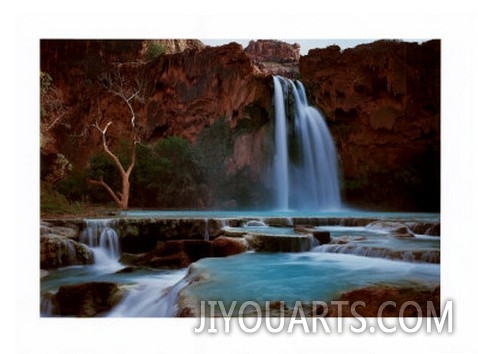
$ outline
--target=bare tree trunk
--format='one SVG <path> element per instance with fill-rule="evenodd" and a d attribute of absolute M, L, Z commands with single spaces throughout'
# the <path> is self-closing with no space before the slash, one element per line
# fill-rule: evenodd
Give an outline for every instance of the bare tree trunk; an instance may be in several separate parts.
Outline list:
<path fill-rule="evenodd" d="M 114 192 L 110 186 L 104 181 L 102 177 L 98 180 L 89 180 L 90 183 L 103 186 L 112 197 L 120 210 L 127 210 L 129 201 L 130 191 L 130 183 L 129 179 L 135 164 L 136 158 L 136 149 L 135 149 L 137 141 L 134 141 L 131 150 L 130 164 L 126 170 L 123 167 L 118 157 L 108 147 L 106 139 L 106 134 L 108 127 L 113 123 L 109 122 L 102 130 L 96 122 L 94 126 L 102 135 L 102 145 L 103 149 L 107 155 L 115 164 L 121 176 L 122 184 L 121 192 Z"/>
<path fill-rule="evenodd" d="M 132 102 L 133 98 L 141 101 L 140 94 L 143 88 L 142 82 L 136 78 L 133 80 L 128 80 L 120 73 L 119 68 L 114 79 L 109 75 L 103 78 L 105 88 L 111 93 L 119 97 L 126 105 L 131 115 L 130 122 L 131 125 L 132 139 L 131 153 L 129 166 L 125 169 L 122 165 L 118 156 L 113 153 L 109 148 L 107 143 L 106 134 L 109 127 L 113 122 L 108 122 L 102 129 L 97 122 L 93 125 L 102 135 L 102 148 L 107 155 L 114 163 L 121 176 L 121 191 L 114 192 L 102 177 L 98 180 L 89 180 L 91 183 L 103 186 L 111 196 L 117 205 L 119 209 L 124 210 L 128 209 L 130 193 L 130 176 L 136 161 L 136 145 L 139 141 L 136 132 L 136 117 Z"/>

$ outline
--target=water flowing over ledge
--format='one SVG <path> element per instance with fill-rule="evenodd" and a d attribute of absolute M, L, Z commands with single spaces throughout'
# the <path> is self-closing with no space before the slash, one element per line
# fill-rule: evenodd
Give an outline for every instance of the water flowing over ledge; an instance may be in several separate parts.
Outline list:
<path fill-rule="evenodd" d="M 275 193 L 275 207 L 280 210 L 287 210 L 295 208 L 303 210 L 337 210 L 341 208 L 337 155 L 333 140 L 322 115 L 316 108 L 309 106 L 303 84 L 299 81 L 294 82 L 279 76 L 274 76 L 275 134 L 275 154 L 273 162 L 273 166 Z M 288 106 L 293 105 L 293 110 Z"/>
<path fill-rule="evenodd" d="M 258 296 L 256 300 L 293 300 L 294 294 L 300 294 L 306 300 L 329 300 L 337 298 L 340 292 L 375 283 L 397 286 L 418 286 L 432 287 L 439 284 L 440 262 L 440 218 L 438 214 L 345 212 L 341 211 L 316 213 L 272 211 L 255 212 L 177 211 L 129 211 L 110 219 L 42 220 L 43 237 L 56 228 L 68 235 L 68 240 L 90 248 L 94 255 L 94 264 L 52 269 L 41 280 L 41 316 L 175 317 L 196 315 L 198 299 L 208 299 L 210 286 L 235 290 L 231 297 L 220 295 L 228 302 L 234 296 L 241 300 L 242 289 L 247 289 L 246 294 L 253 294 L 270 285 L 269 299 Z M 175 263 L 178 256 L 188 258 L 189 262 L 175 270 L 166 268 Z M 326 268 L 320 288 L 330 287 L 326 292 L 318 292 L 316 276 Z M 309 287 L 291 281 L 289 275 L 301 279 L 308 279 Z M 147 259 L 149 263 L 125 264 L 128 259 Z M 235 279 L 234 284 L 229 286 L 221 280 L 227 275 Z M 73 308 L 63 299 L 71 297 L 74 293 Z M 180 252 L 163 254 L 165 249 Z M 245 274 L 247 279 L 240 278 Z"/>

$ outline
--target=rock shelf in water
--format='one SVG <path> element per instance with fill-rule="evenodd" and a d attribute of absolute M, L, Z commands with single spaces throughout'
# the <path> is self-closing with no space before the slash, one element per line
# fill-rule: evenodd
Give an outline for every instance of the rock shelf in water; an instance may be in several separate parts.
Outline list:
<path fill-rule="evenodd" d="M 140 255 L 157 250 L 158 244 L 171 241 L 197 240 L 212 241 L 222 236 L 238 238 L 244 238 L 254 250 L 269 252 L 298 252 L 310 250 L 315 241 L 312 234 L 321 245 L 330 242 L 330 235 L 313 229 L 315 227 L 337 225 L 351 227 L 367 227 L 373 230 L 379 229 L 389 231 L 391 236 L 402 236 L 413 237 L 412 233 L 416 232 L 430 235 L 439 236 L 440 230 L 440 223 L 431 216 L 430 218 L 404 219 L 394 219 L 363 217 L 268 217 L 262 218 L 258 221 L 254 219 L 254 225 L 283 230 L 294 228 L 295 232 L 287 234 L 255 231 L 248 230 L 247 225 L 251 225 L 251 217 L 213 217 L 209 218 L 199 217 L 129 217 L 106 219 L 99 220 L 100 223 L 108 223 L 118 235 L 122 253 Z M 94 219 L 70 219 L 66 220 L 43 220 L 41 226 L 42 243 L 42 270 L 76 264 L 88 264 L 92 262 L 87 251 L 79 241 L 84 231 Z M 176 266 L 188 264 L 192 261 L 180 262 L 175 258 Z M 439 256 L 434 255 L 435 261 L 439 261 Z M 54 240 L 56 247 L 50 246 Z M 68 254 L 67 250 L 76 250 Z M 77 258 L 74 254 L 82 256 Z M 210 254 L 206 252 L 205 257 Z"/>
<path fill-rule="evenodd" d="M 313 236 L 308 234 L 288 235 L 261 234 L 255 233 L 248 233 L 244 238 L 255 251 L 262 252 L 305 252 L 310 250 L 314 242 Z"/>

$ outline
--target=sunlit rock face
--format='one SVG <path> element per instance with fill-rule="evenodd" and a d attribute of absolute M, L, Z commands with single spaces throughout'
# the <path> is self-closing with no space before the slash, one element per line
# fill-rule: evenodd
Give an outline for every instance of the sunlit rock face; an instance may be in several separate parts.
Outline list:
<path fill-rule="evenodd" d="M 193 39 L 161 39 L 157 40 L 147 40 L 143 41 L 143 45 L 142 54 L 147 55 L 148 48 L 152 44 L 159 44 L 163 49 L 165 54 L 173 54 L 186 51 L 187 50 L 195 50 L 195 51 L 204 49 L 206 47 L 201 41 Z"/>
<path fill-rule="evenodd" d="M 277 75 L 294 79 L 298 77 L 299 73 L 298 67 L 300 55 L 300 45 L 296 43 L 292 44 L 276 40 L 259 40 L 255 41 L 251 41 L 245 49 L 245 52 L 250 55 L 259 73 Z"/>

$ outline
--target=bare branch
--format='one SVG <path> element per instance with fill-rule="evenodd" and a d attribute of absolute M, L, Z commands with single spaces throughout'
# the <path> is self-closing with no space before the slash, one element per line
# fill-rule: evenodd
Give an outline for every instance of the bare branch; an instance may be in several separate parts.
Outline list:
<path fill-rule="evenodd" d="M 62 122 L 63 118 L 71 111 L 71 107 L 68 106 L 64 98 L 61 90 L 51 85 L 46 91 L 42 93 L 41 98 L 41 120 L 40 122 L 42 131 L 46 132 L 53 128 L 57 124 Z"/>
<path fill-rule="evenodd" d="M 107 91 L 117 96 L 123 100 L 127 106 L 130 112 L 131 116 L 130 120 L 132 128 L 135 128 L 135 123 L 136 117 L 132 102 L 135 98 L 139 99 L 139 96 L 144 86 L 141 81 L 135 77 L 134 84 L 128 85 L 128 82 L 118 68 L 115 74 L 115 79 L 112 78 L 111 75 L 106 75 L 100 80 Z"/>
<path fill-rule="evenodd" d="M 140 80 L 136 77 L 133 82 L 120 72 L 121 66 L 117 66 L 117 71 L 113 75 L 104 75 L 99 79 L 106 91 L 118 97 L 124 102 L 128 109 L 131 116 L 130 120 L 131 124 L 131 147 L 129 164 L 126 169 L 122 165 L 118 156 L 110 150 L 107 140 L 107 131 L 114 121 L 109 121 L 105 124 L 100 122 L 102 117 L 100 111 L 98 113 L 98 118 L 92 126 L 101 133 L 102 139 L 102 147 L 107 156 L 113 161 L 117 169 L 121 173 L 122 187 L 121 192 L 114 193 L 106 184 L 102 179 L 98 181 L 93 181 L 92 183 L 103 185 L 113 197 L 115 201 L 121 209 L 127 209 L 128 204 L 130 184 L 129 179 L 136 162 L 136 144 L 139 143 L 138 133 L 136 130 L 136 116 L 133 103 L 136 100 L 142 101 L 140 97 L 143 87 Z M 100 104 L 98 101 L 98 110 L 100 110 Z"/>
<path fill-rule="evenodd" d="M 92 125 L 102 134 L 102 143 L 103 149 L 108 156 L 113 160 L 115 164 L 122 174 L 126 173 L 118 157 L 110 150 L 108 146 L 106 137 L 106 133 L 109 127 L 112 123 L 112 121 L 111 121 L 107 123 L 103 129 L 98 125 L 98 122 L 96 122 Z"/>

